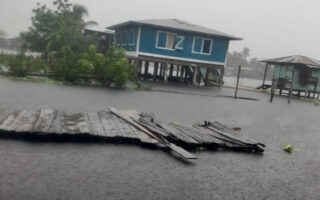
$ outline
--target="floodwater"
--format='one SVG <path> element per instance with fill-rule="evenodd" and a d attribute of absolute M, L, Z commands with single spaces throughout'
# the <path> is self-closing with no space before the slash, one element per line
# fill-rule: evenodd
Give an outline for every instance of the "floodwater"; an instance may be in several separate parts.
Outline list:
<path fill-rule="evenodd" d="M 135 200 L 144 199 L 276 199 L 320 199 L 320 135 L 319 114 L 320 108 L 310 103 L 294 99 L 289 106 L 286 98 L 276 96 L 273 103 L 269 103 L 267 94 L 239 91 L 238 95 L 260 99 L 260 101 L 237 100 L 226 98 L 205 96 L 202 94 L 214 95 L 218 94 L 232 95 L 234 90 L 219 88 L 201 88 L 164 85 L 152 85 L 152 89 L 177 91 L 181 94 L 151 91 L 117 90 L 91 87 L 54 85 L 10 80 L 0 77 L 0 107 L 11 110 L 24 109 L 54 108 L 71 113 L 83 111 L 98 111 L 110 106 L 120 109 L 137 109 L 141 111 L 156 113 L 160 117 L 168 121 L 175 121 L 190 125 L 196 121 L 217 120 L 229 125 L 242 127 L 241 134 L 266 144 L 266 152 L 262 155 L 244 153 L 213 151 L 196 153 L 199 159 L 188 164 L 180 161 L 160 150 L 135 146 L 103 144 L 45 143 L 41 143 L 0 139 L 0 199 L 131 199 Z M 281 147 L 287 143 L 293 145 L 298 150 L 291 154 L 284 152 Z"/>
<path fill-rule="evenodd" d="M 262 79 L 260 80 L 249 78 L 240 77 L 239 82 L 239 87 L 246 88 L 257 88 L 257 87 L 262 85 Z M 228 76 L 224 76 L 223 81 L 224 79 L 224 85 L 229 86 L 234 86 L 235 88 L 237 81 L 237 77 Z M 271 85 L 272 81 L 270 80 L 266 80 L 265 83 Z"/>

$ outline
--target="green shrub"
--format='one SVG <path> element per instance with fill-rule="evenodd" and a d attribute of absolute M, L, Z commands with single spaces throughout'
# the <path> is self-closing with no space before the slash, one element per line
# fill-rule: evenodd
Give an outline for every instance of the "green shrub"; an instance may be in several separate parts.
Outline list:
<path fill-rule="evenodd" d="M 127 82 L 129 80 L 136 82 L 133 65 L 129 64 L 125 55 L 124 50 L 112 46 L 106 54 L 105 56 L 97 51 L 96 47 L 94 45 L 90 45 L 88 49 L 85 53 L 75 53 L 69 46 L 65 46 L 59 51 L 49 53 L 48 65 L 44 63 L 41 57 L 26 56 L 23 50 L 17 55 L 0 55 L 0 63 L 5 66 L 8 66 L 9 73 L 14 76 L 23 77 L 35 73 L 48 74 L 49 71 L 59 79 L 65 81 L 74 83 L 83 80 L 88 81 L 89 78 L 93 78 L 99 81 L 104 85 L 107 85 L 113 82 L 117 88 L 122 88 Z"/>
<path fill-rule="evenodd" d="M 59 53 L 51 53 L 50 56 L 50 69 L 52 73 L 58 77 L 59 77 L 64 80 L 72 83 L 77 82 L 83 73 L 84 69 L 78 67 L 78 56 L 74 53 L 73 52 L 69 46 L 64 46 Z"/>
<path fill-rule="evenodd" d="M 14 57 L 14 55 L 0 54 L 0 65 L 2 65 L 8 67 L 9 61 L 10 58 L 13 57 Z"/>
<path fill-rule="evenodd" d="M 5 58 L 4 61 L 4 65 L 8 67 L 8 70 L 10 74 L 15 76 L 22 77 L 26 76 L 30 74 L 42 71 L 46 69 L 46 65 L 45 64 L 40 57 L 26 56 L 24 50 L 21 50 L 18 55 L 12 55 L 2 56 Z"/>
<path fill-rule="evenodd" d="M 106 67 L 104 64 L 105 60 L 104 55 L 100 53 L 97 53 L 97 50 L 95 46 L 94 45 L 90 45 L 87 52 L 83 54 L 82 55 L 79 61 L 79 66 L 85 67 L 86 68 L 90 68 L 92 76 L 99 81 L 105 85 L 106 83 L 110 82 L 110 77 L 108 77 Z"/>
<path fill-rule="evenodd" d="M 107 75 L 111 77 L 117 88 L 120 88 L 124 86 L 130 78 L 132 71 L 132 66 L 128 64 L 128 62 L 123 49 L 115 48 L 117 47 L 112 46 L 109 50 L 106 55 L 106 60 L 105 62 Z"/>

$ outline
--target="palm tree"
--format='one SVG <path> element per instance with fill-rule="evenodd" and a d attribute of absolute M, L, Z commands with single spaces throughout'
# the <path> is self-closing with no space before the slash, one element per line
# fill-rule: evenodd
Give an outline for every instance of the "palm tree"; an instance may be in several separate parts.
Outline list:
<path fill-rule="evenodd" d="M 59 50 L 65 45 L 71 45 L 81 42 L 82 32 L 87 26 L 93 25 L 97 25 L 97 22 L 91 21 L 85 21 L 84 18 L 88 16 L 88 12 L 87 8 L 81 5 L 74 4 L 76 5 L 72 5 L 72 9 L 61 7 L 59 12 L 56 12 L 56 26 L 52 27 L 52 30 L 50 30 L 50 33 L 47 38 L 48 43 L 47 44 L 46 51 L 49 52 L 53 50 Z M 63 5 L 65 4 L 60 4 Z"/>
<path fill-rule="evenodd" d="M 250 49 L 247 47 L 243 48 L 243 49 L 241 53 L 242 54 L 244 58 L 246 58 L 250 56 Z"/>
<path fill-rule="evenodd" d="M 81 29 L 83 29 L 89 26 L 91 26 L 98 25 L 98 23 L 94 21 L 84 21 L 84 17 L 87 17 L 89 15 L 88 11 L 86 7 L 81 5 L 76 4 L 72 6 L 74 7 L 73 8 L 71 14 L 74 20 L 79 21 L 80 23 Z"/>

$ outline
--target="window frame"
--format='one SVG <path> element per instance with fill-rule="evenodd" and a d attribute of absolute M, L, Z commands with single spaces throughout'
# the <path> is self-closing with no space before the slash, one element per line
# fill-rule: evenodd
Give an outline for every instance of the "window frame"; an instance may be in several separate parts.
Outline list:
<path fill-rule="evenodd" d="M 209 38 L 194 36 L 193 38 L 192 53 L 195 54 L 206 55 L 210 55 L 212 54 L 213 40 L 214 39 Z M 205 40 L 209 40 L 210 42 L 210 48 L 209 53 L 205 53 L 203 52 L 204 48 L 203 50 L 204 46 L 204 42 Z M 200 52 L 196 52 L 194 49 L 195 47 L 195 43 L 196 39 L 200 39 L 201 41 L 201 50 Z"/>
<path fill-rule="evenodd" d="M 127 36 L 126 38 L 127 34 L 127 31 L 122 31 L 122 39 L 121 44 L 122 46 L 126 46 L 127 44 Z"/>
<path fill-rule="evenodd" d="M 185 38 L 184 36 L 181 36 L 176 33 L 164 31 L 157 31 L 156 42 L 155 48 L 156 47 L 158 49 L 168 50 L 172 51 L 181 50 L 183 49 L 183 45 L 182 48 L 177 48 L 176 45 L 177 47 L 176 43 L 175 46 L 173 49 L 169 48 L 167 48 L 168 36 L 170 34 L 175 35 L 175 38 L 180 37 L 178 38 L 182 38 L 181 42 L 180 42 L 182 45 Z M 165 33 L 166 35 L 166 47 L 162 47 L 158 46 L 159 38 L 159 33 Z"/>
<path fill-rule="evenodd" d="M 181 50 L 185 49 L 183 47 L 183 41 L 184 43 L 185 37 L 183 36 L 178 36 L 180 35 L 176 36 L 176 38 L 181 38 L 181 40 L 175 45 L 175 49 Z M 182 47 L 178 47 L 180 44 Z"/>
<path fill-rule="evenodd" d="M 135 31 L 134 29 L 131 29 L 127 32 L 129 32 L 129 40 L 128 45 L 130 46 L 134 46 L 135 44 L 135 34 L 136 36 Z M 132 42 L 131 40 L 132 38 Z"/>

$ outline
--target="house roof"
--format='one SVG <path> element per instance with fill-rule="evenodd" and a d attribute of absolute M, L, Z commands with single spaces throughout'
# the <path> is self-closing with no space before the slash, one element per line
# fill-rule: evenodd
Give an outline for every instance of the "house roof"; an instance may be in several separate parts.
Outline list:
<path fill-rule="evenodd" d="M 313 58 L 312 58 L 305 56 L 297 55 L 293 55 L 295 56 L 290 56 L 277 58 L 264 60 L 260 61 L 261 62 L 272 64 L 300 64 L 305 65 L 311 68 L 320 68 L 320 61 Z"/>
<path fill-rule="evenodd" d="M 194 32 L 208 35 L 213 36 L 226 38 L 230 40 L 240 40 L 242 39 L 225 33 L 208 28 L 200 26 L 178 19 L 151 19 L 149 20 L 141 20 L 137 21 L 133 20 L 118 24 L 108 27 L 108 29 L 116 29 L 119 27 L 124 26 L 129 24 L 133 24 L 148 25 L 161 27 L 166 28 L 191 32 Z"/>
<path fill-rule="evenodd" d="M 97 27 L 92 27 L 88 28 L 85 28 L 85 30 L 96 32 L 102 33 L 113 34 L 114 34 L 114 31 L 113 30 L 109 30 L 105 28 Z"/>

